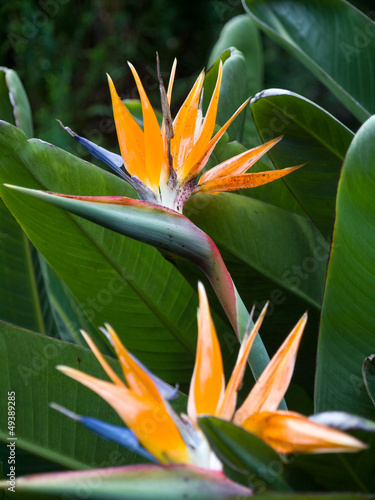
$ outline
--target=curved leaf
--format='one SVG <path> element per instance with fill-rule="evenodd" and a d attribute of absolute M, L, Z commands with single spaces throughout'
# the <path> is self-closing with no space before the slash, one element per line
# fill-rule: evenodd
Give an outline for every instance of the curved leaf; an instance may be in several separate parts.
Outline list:
<path fill-rule="evenodd" d="M 375 78 L 375 23 L 345 0 L 332 0 L 325 2 L 318 0 L 291 0 L 281 2 L 277 0 L 243 0 L 244 7 L 252 16 L 258 27 L 297 58 L 340 99 L 343 103 L 359 120 L 364 121 L 375 111 L 375 96 L 373 90 Z"/>
<path fill-rule="evenodd" d="M 267 315 L 261 332 L 261 336 L 269 352 L 275 352 L 302 314 L 308 309 L 309 319 L 302 343 L 296 367 L 296 381 L 302 384 L 311 395 L 313 391 L 312 383 L 315 371 L 316 335 L 319 323 L 319 317 L 323 294 L 326 269 L 330 246 L 313 224 L 308 219 L 247 196 L 228 193 L 214 196 L 204 195 L 194 195 L 186 206 L 186 215 L 215 240 L 242 298 L 249 311 L 254 304 L 258 315 L 266 301 L 270 301 Z M 185 266 L 179 261 L 178 266 L 187 278 L 194 282 L 197 276 L 193 266 Z M 233 336 L 229 332 L 224 337 L 230 351 L 236 350 Z M 210 292 L 210 288 L 206 287 L 211 305 L 220 314 L 214 298 Z M 302 406 L 298 411 L 304 411 Z"/>
<path fill-rule="evenodd" d="M 223 462 L 235 471 L 239 469 L 247 475 L 247 479 L 250 483 L 259 486 L 261 482 L 265 488 L 274 491 L 290 491 L 291 489 L 282 477 L 283 469 L 283 465 L 278 454 L 269 446 L 256 436 L 233 424 L 217 418 L 209 417 L 199 418 L 199 424 L 214 451 Z"/>
<path fill-rule="evenodd" d="M 357 133 L 350 147 L 344 163 L 338 190 L 336 211 L 337 215 L 322 311 L 318 350 L 318 363 L 315 396 L 316 411 L 336 410 L 347 411 L 371 419 L 375 413 L 365 388 L 361 373 L 363 361 L 373 348 L 375 341 L 374 319 L 375 303 L 375 167 L 375 117 L 366 122 Z"/>
<path fill-rule="evenodd" d="M 0 285 L 0 318 L 5 321 L 16 324 L 23 327 L 33 329 L 45 333 L 45 328 L 42 310 L 37 283 L 37 278 L 33 264 L 32 253 L 32 248 L 24 233 L 1 200 L 0 201 L 0 258 L 2 275 Z"/>
<path fill-rule="evenodd" d="M 338 181 L 343 160 L 354 134 L 328 112 L 302 96 L 285 90 L 271 89 L 259 93 L 251 101 L 251 108 L 255 123 L 263 142 L 283 134 L 283 139 L 268 153 L 277 170 L 295 164 L 307 163 L 297 174 L 276 182 L 268 187 L 251 190 L 249 194 L 292 211 L 293 206 L 289 196 L 278 187 L 284 182 L 289 189 L 289 193 L 299 202 L 300 213 L 310 217 L 326 238 L 331 236 L 335 214 L 335 203 Z"/>
<path fill-rule="evenodd" d="M 307 219 L 256 199 L 229 193 L 213 196 L 195 195 L 187 206 L 186 210 L 192 220 L 213 238 L 221 249 L 230 253 L 244 263 L 251 267 L 267 279 L 272 280 L 275 285 L 288 289 L 316 308 L 320 308 L 323 296 L 324 280 L 328 255 L 326 242 L 321 240 L 321 236 L 312 223 Z M 301 270 L 302 276 L 298 279 L 291 279 L 298 271 L 295 266 L 302 263 L 308 257 L 315 261 L 311 266 L 311 272 Z M 318 257 L 316 249 L 320 246 L 325 247 Z M 300 239 L 298 245 L 294 244 L 297 234 Z M 306 270 L 310 263 L 306 263 Z M 252 283 L 247 283 L 250 288 Z"/>
<path fill-rule="evenodd" d="M 109 321 L 126 343 L 127 347 L 153 371 L 174 383 L 190 380 L 197 327 L 195 315 L 196 293 L 173 267 L 154 249 L 118 235 L 55 208 L 28 197 L 19 197 L 10 190 L 0 186 L 0 194 L 33 243 L 71 290 L 88 320 L 96 325 Z M 7 182 L 36 188 L 82 195 L 125 195 L 132 192 L 125 183 L 111 175 L 57 148 L 38 140 L 26 141 L 22 133 L 8 124 L 2 123 L 0 127 L 0 145 L 2 152 L 0 160 L 0 183 Z"/>
<path fill-rule="evenodd" d="M 24 131 L 27 138 L 33 137 L 33 128 L 31 110 L 28 98 L 19 76 L 14 70 L 0 66 L 0 118 L 8 121 L 12 123 L 15 122 L 16 126 Z M 11 105 L 13 112 L 13 116 L 11 116 L 9 103 Z M 7 89 L 8 95 L 6 96 L 5 88 Z"/>

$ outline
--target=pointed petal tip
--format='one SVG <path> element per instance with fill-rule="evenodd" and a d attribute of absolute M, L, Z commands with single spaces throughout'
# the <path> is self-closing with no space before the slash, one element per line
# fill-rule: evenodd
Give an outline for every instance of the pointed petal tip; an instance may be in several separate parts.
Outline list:
<path fill-rule="evenodd" d="M 65 365 L 56 365 L 56 367 L 55 368 L 60 371 L 64 373 L 66 373 L 64 372 L 71 369 L 71 368 Z"/>

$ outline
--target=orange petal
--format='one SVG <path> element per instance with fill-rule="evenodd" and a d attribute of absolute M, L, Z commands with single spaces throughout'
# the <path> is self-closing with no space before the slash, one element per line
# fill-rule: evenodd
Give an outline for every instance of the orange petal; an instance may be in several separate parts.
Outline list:
<path fill-rule="evenodd" d="M 106 324 L 106 329 L 111 338 L 125 378 L 130 389 L 137 395 L 147 397 L 165 408 L 165 403 L 154 382 L 150 376 L 143 369 L 129 353 L 120 340 L 113 328 L 108 324 Z"/>
<path fill-rule="evenodd" d="M 142 105 L 142 109 L 144 128 L 145 159 L 146 171 L 151 187 L 158 192 L 158 188 L 159 184 L 162 166 L 164 158 L 164 151 L 161 131 L 154 111 L 149 101 L 139 77 L 135 69 L 131 63 L 128 63 L 134 77 L 138 90 Z"/>
<path fill-rule="evenodd" d="M 226 389 L 222 403 L 217 413 L 218 417 L 228 420 L 232 418 L 237 402 L 237 394 L 241 385 L 251 348 L 262 323 L 267 310 L 268 304 L 267 303 L 257 320 L 251 332 L 243 342 L 240 349 L 239 356 Z"/>
<path fill-rule="evenodd" d="M 267 152 L 278 142 L 283 138 L 281 136 L 268 142 L 229 159 L 204 173 L 200 179 L 199 184 L 215 178 L 217 179 L 231 175 L 231 176 L 243 174 Z"/>
<path fill-rule="evenodd" d="M 220 61 L 216 85 L 205 117 L 201 128 L 199 136 L 195 143 L 186 160 L 179 170 L 178 177 L 186 183 L 198 174 L 193 175 L 191 171 L 195 171 L 195 167 L 206 151 L 213 133 L 216 121 L 217 110 L 222 76 L 222 62 Z"/>
<path fill-rule="evenodd" d="M 311 421 L 306 417 L 295 412 L 280 411 L 276 412 L 264 412 L 253 415 L 243 422 L 242 427 L 246 430 L 256 435 L 280 453 L 320 453 L 343 452 L 353 452 L 365 449 L 367 446 L 357 439 L 345 433 L 329 427 L 321 425 Z"/>
<path fill-rule="evenodd" d="M 149 182 L 146 170 L 145 163 L 144 136 L 143 132 L 136 121 L 121 100 L 117 93 L 112 80 L 108 74 L 108 79 L 112 102 L 114 117 L 121 154 L 126 168 L 130 174 L 138 176 L 140 180 L 149 186 Z"/>
<path fill-rule="evenodd" d="M 120 387 L 127 387 L 124 383 L 117 375 L 109 365 L 100 352 L 96 346 L 87 333 L 83 330 L 80 331 L 82 335 L 97 359 L 107 374 L 114 384 Z"/>
<path fill-rule="evenodd" d="M 215 147 L 217 143 L 221 138 L 224 134 L 231 123 L 246 106 L 249 101 L 249 99 L 244 102 L 232 116 L 225 124 L 209 142 L 206 148 L 200 158 L 196 159 L 196 163 L 188 166 L 185 168 L 190 171 L 186 175 L 185 183 L 189 181 L 196 177 L 203 169 L 207 162 Z M 188 162 L 190 159 L 188 157 Z"/>
<path fill-rule="evenodd" d="M 162 463 L 189 463 L 190 459 L 187 448 L 172 418 L 166 410 L 148 398 L 142 397 L 130 390 L 101 380 L 69 367 L 57 366 L 59 370 L 92 390 L 106 401 L 118 414 L 124 422 L 136 435 L 142 445 Z"/>
<path fill-rule="evenodd" d="M 252 415 L 256 413 L 276 410 L 284 396 L 292 377 L 297 353 L 300 342 L 307 320 L 307 313 L 305 313 L 268 364 L 243 404 L 235 414 L 234 423 L 240 425 Z"/>
<path fill-rule="evenodd" d="M 197 79 L 192 89 L 180 109 L 173 123 L 174 135 L 171 141 L 171 151 L 174 162 L 174 169 L 177 171 L 183 164 L 191 150 L 194 144 L 195 138 L 195 130 L 199 103 L 204 79 L 204 72 L 202 72 Z"/>
<path fill-rule="evenodd" d="M 240 175 L 224 177 L 207 181 L 200 184 L 195 188 L 195 192 L 216 194 L 225 191 L 231 191 L 256 187 L 261 185 L 266 184 L 283 177 L 299 169 L 305 165 L 300 165 L 298 166 L 264 172 L 252 173 L 247 173 Z"/>
<path fill-rule="evenodd" d="M 187 411 L 190 418 L 194 421 L 198 415 L 205 414 L 215 415 L 223 397 L 225 385 L 222 359 L 220 347 L 212 320 L 206 293 L 203 284 L 199 282 L 198 286 L 199 298 L 198 323 L 198 337 L 196 358 L 194 370 L 190 386 Z"/>

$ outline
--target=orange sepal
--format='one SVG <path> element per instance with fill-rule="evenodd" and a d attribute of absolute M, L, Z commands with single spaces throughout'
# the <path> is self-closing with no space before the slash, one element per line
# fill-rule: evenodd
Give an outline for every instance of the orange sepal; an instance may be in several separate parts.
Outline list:
<path fill-rule="evenodd" d="M 87 333 L 83 330 L 81 330 L 81 334 L 99 362 L 104 370 L 115 385 L 126 388 L 126 386 L 122 380 L 118 376 L 109 365 L 92 340 Z"/>
<path fill-rule="evenodd" d="M 118 95 L 112 80 L 107 74 L 112 102 L 113 111 L 116 128 L 121 154 L 127 171 L 132 175 L 136 175 L 139 179 L 150 187 L 145 165 L 145 158 L 144 135 L 142 130 L 139 126 Z"/>
<path fill-rule="evenodd" d="M 194 145 L 184 163 L 180 168 L 178 172 L 178 177 L 186 183 L 197 175 L 193 173 L 196 169 L 195 167 L 200 161 L 206 150 L 212 136 L 215 127 L 217 111 L 222 75 L 222 62 L 220 61 L 218 72 L 218 76 L 215 88 L 208 108 L 197 138 Z"/>
<path fill-rule="evenodd" d="M 164 401 L 151 377 L 143 369 L 129 353 L 120 340 L 113 328 L 108 324 L 105 325 L 107 331 L 110 336 L 123 372 L 124 376 L 129 387 L 134 393 L 153 400 L 162 406 L 165 407 Z"/>
<path fill-rule="evenodd" d="M 244 152 L 216 166 L 204 173 L 200 179 L 199 184 L 214 179 L 222 178 L 228 176 L 240 175 L 243 174 L 277 143 L 282 139 L 282 135 L 266 143 Z"/>
<path fill-rule="evenodd" d="M 58 366 L 57 369 L 89 388 L 105 400 L 116 412 L 124 422 L 135 434 L 143 447 L 162 463 L 190 463 L 188 450 L 172 418 L 164 408 L 148 398 L 137 395 L 129 389 L 106 382 L 69 367 Z"/>
<path fill-rule="evenodd" d="M 332 428 L 318 424 L 309 420 L 308 418 L 298 413 L 285 411 L 279 411 L 275 412 L 264 412 L 253 415 L 243 422 L 242 427 L 246 430 L 256 435 L 280 453 L 321 453 L 344 452 L 353 452 L 368 448 L 365 444 L 350 435 Z"/>
<path fill-rule="evenodd" d="M 195 130 L 199 104 L 204 78 L 204 72 L 202 72 L 197 79 L 192 89 L 180 109 L 173 123 L 174 136 L 171 141 L 171 152 L 174 162 L 174 167 L 176 171 L 181 167 L 189 154 L 194 144 L 195 138 Z"/>
<path fill-rule="evenodd" d="M 234 419 L 234 423 L 240 425 L 252 415 L 256 413 L 275 411 L 278 407 L 284 396 L 292 377 L 297 353 L 300 342 L 307 320 L 307 313 L 305 313 L 268 364 L 243 404 L 236 413 Z"/>
<path fill-rule="evenodd" d="M 194 370 L 190 386 L 187 409 L 189 417 L 193 420 L 198 416 L 204 414 L 215 415 L 223 397 L 225 388 L 224 373 L 221 352 L 215 329 L 210 312 L 206 293 L 203 284 L 199 282 L 198 286 L 199 298 L 198 325 L 198 337 L 196 358 Z"/>
<path fill-rule="evenodd" d="M 237 394 L 243 379 L 247 362 L 251 348 L 262 323 L 267 310 L 268 304 L 267 302 L 258 318 L 251 332 L 243 342 L 239 354 L 237 361 L 226 389 L 222 403 L 217 413 L 218 417 L 228 420 L 232 418 L 237 402 Z"/>
<path fill-rule="evenodd" d="M 195 192 L 216 194 L 225 191 L 234 191 L 236 190 L 252 188 L 266 184 L 283 177 L 299 169 L 305 165 L 300 165 L 298 166 L 264 172 L 251 173 L 247 173 L 240 175 L 224 177 L 207 181 L 200 184 L 195 188 Z"/>
<path fill-rule="evenodd" d="M 160 178 L 164 157 L 164 152 L 162 134 L 154 111 L 151 105 L 141 82 L 139 76 L 134 67 L 131 63 L 128 63 L 136 83 L 139 94 L 141 100 L 144 129 L 145 162 L 147 175 L 152 189 L 158 192 L 158 189 Z"/>

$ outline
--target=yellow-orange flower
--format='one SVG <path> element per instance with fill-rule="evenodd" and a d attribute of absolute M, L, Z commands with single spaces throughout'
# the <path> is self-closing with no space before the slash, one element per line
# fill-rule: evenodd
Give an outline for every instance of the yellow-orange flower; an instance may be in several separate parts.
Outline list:
<path fill-rule="evenodd" d="M 304 314 L 270 362 L 240 408 L 236 410 L 237 394 L 242 381 L 251 347 L 260 327 L 266 312 L 264 308 L 250 333 L 245 336 L 233 371 L 227 386 L 225 384 L 221 352 L 209 309 L 207 297 L 203 285 L 199 284 L 198 342 L 196 360 L 188 398 L 187 416 L 178 416 L 173 410 L 168 400 L 173 389 L 152 374 L 133 356 L 124 347 L 113 329 L 107 324 L 105 331 L 116 351 L 124 376 L 124 381 L 113 371 L 86 333 L 82 334 L 112 382 L 104 381 L 68 367 L 58 367 L 62 372 L 93 390 L 110 404 L 139 442 L 143 451 L 161 463 L 192 463 L 204 468 L 220 469 L 221 465 L 199 428 L 198 416 L 209 415 L 231 421 L 258 436 L 280 453 L 302 452 L 313 453 L 356 451 L 367 447 L 362 442 L 345 433 L 317 423 L 295 412 L 277 410 L 291 380 L 298 348 L 307 318 Z M 117 435 L 118 427 L 108 432 Z"/>
<path fill-rule="evenodd" d="M 135 188 L 141 199 L 181 212 L 184 204 L 190 196 L 197 192 L 214 194 L 258 186 L 280 178 L 301 167 L 300 166 L 255 173 L 247 173 L 248 169 L 279 141 L 279 137 L 227 160 L 202 174 L 198 179 L 216 145 L 231 123 L 246 106 L 250 100 L 245 101 L 217 133 L 213 136 L 217 113 L 222 75 L 222 63 L 219 64 L 217 82 L 204 118 L 202 111 L 202 92 L 204 80 L 204 71 L 200 74 L 186 99 L 174 119 L 172 120 L 170 108 L 176 65 L 176 60 L 173 65 L 167 92 L 159 76 L 163 116 L 163 123 L 160 127 L 155 113 L 149 101 L 138 74 L 133 65 L 129 64 L 136 83 L 142 106 L 143 130 L 117 94 L 112 78 L 108 77 L 114 116 L 121 156 L 111 153 L 76 134 L 67 127 L 67 131 L 95 156 L 110 166 L 114 171 Z"/>

